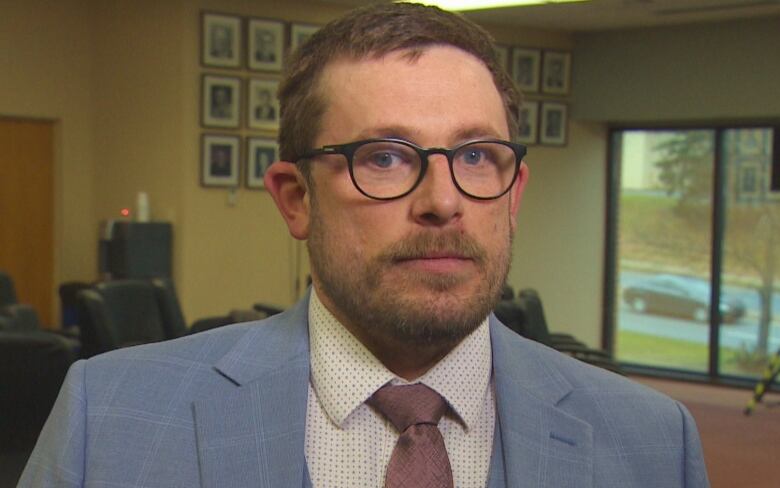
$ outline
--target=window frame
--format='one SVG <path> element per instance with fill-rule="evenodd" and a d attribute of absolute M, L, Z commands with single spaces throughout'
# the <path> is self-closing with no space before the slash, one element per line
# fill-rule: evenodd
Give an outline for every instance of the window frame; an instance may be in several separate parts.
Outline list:
<path fill-rule="evenodd" d="M 723 265 L 723 250 L 725 234 L 726 190 L 726 159 L 724 155 L 724 133 L 728 130 L 766 128 L 773 130 L 773 148 L 769 180 L 779 178 L 780 169 L 780 119 L 765 119 L 748 121 L 718 121 L 678 123 L 607 124 L 607 134 L 605 216 L 606 231 L 604 251 L 604 275 L 602 301 L 602 347 L 614 356 L 616 343 L 617 309 L 619 302 L 616 289 L 618 268 L 617 258 L 618 222 L 621 177 L 620 164 L 616 162 L 616 155 L 622 152 L 620 134 L 629 131 L 712 131 L 714 136 L 711 226 L 710 287 L 710 311 L 707 372 L 699 372 L 674 368 L 665 368 L 620 361 L 621 368 L 628 373 L 641 375 L 748 388 L 752 389 L 756 383 L 756 379 L 720 373 L 720 325 L 718 321 L 721 293 L 721 277 Z M 780 199 L 780 192 L 770 192 L 768 199 Z M 780 385 L 776 381 L 771 388 L 780 391 Z M 759 191 L 771 191 L 767 180 L 767 189 L 759 188 Z M 764 184 L 759 176 L 757 184 Z"/>

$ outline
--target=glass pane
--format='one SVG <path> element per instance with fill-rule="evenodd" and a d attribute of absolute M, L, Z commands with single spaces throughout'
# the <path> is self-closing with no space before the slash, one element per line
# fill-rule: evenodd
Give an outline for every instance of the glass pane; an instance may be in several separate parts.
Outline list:
<path fill-rule="evenodd" d="M 724 292 L 721 307 L 723 322 L 720 328 L 720 370 L 722 374 L 756 377 L 762 373 L 770 356 L 780 347 L 780 194 L 770 192 L 773 130 L 769 128 L 741 128 L 724 131 L 722 153 L 725 165 L 726 183 L 724 190 L 726 208 L 722 278 Z"/>
<path fill-rule="evenodd" d="M 696 371 L 706 371 L 708 362 L 709 320 L 709 296 L 711 241 L 712 187 L 714 164 L 714 132 L 709 130 L 677 130 L 673 131 L 624 131 L 617 133 L 613 153 L 621 175 L 618 199 L 616 302 L 616 354 L 619 361 L 650 366 Z"/>

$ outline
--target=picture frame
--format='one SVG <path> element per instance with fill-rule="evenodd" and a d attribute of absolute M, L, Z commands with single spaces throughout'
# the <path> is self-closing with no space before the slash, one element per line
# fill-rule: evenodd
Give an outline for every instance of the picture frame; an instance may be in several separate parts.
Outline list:
<path fill-rule="evenodd" d="M 251 129 L 268 130 L 278 130 L 279 126 L 279 117 L 280 109 L 278 99 L 276 95 L 278 90 L 279 84 L 278 80 L 252 78 L 248 82 L 247 124 Z"/>
<path fill-rule="evenodd" d="M 239 187 L 240 136 L 221 134 L 202 134 L 201 153 L 201 185 L 205 187 Z"/>
<path fill-rule="evenodd" d="M 542 79 L 542 92 L 547 94 L 560 95 L 567 95 L 570 89 L 571 53 L 560 51 L 545 51 L 543 56 Z"/>
<path fill-rule="evenodd" d="M 537 143 L 538 139 L 539 115 L 539 110 L 540 102 L 536 101 L 526 100 L 522 104 L 518 112 L 518 121 L 519 129 L 517 142 L 528 145 Z"/>
<path fill-rule="evenodd" d="M 280 72 L 282 68 L 284 45 L 285 24 L 281 21 L 267 19 L 249 18 L 247 26 L 247 65 L 250 70 Z"/>
<path fill-rule="evenodd" d="M 279 159 L 279 150 L 278 143 L 273 139 L 265 137 L 249 137 L 247 141 L 245 175 L 245 183 L 247 188 L 252 189 L 265 189 L 264 178 L 268 166 Z"/>
<path fill-rule="evenodd" d="M 224 128 L 239 128 L 241 117 L 241 80 L 237 77 L 210 75 L 202 76 L 202 89 L 201 118 L 203 127 Z"/>
<path fill-rule="evenodd" d="M 241 68 L 242 22 L 240 17 L 231 15 L 209 12 L 201 12 L 201 62 L 204 67 Z"/>
<path fill-rule="evenodd" d="M 539 133 L 539 140 L 541 144 L 553 146 L 566 146 L 568 127 L 568 108 L 565 103 L 555 102 L 543 102 L 541 105 L 541 111 Z"/>
<path fill-rule="evenodd" d="M 509 54 L 510 50 L 509 46 L 504 45 L 500 44 L 494 44 L 494 49 L 497 61 L 502 68 L 506 70 L 511 75 L 509 60 Z"/>
<path fill-rule="evenodd" d="M 294 51 L 318 30 L 319 30 L 321 26 L 312 24 L 292 23 L 290 31 L 290 52 Z"/>
<path fill-rule="evenodd" d="M 525 93 L 537 93 L 539 90 L 539 86 L 541 59 L 541 50 L 518 47 L 511 48 L 511 68 L 510 73 L 518 89 Z"/>

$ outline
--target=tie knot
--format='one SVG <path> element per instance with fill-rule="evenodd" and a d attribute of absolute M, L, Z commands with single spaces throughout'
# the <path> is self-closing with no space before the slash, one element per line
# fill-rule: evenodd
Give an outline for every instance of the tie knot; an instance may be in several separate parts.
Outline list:
<path fill-rule="evenodd" d="M 439 394 L 425 385 L 419 383 L 410 385 L 385 386 L 376 391 L 369 399 L 367 403 L 375 408 L 387 418 L 395 427 L 402 434 L 410 425 L 425 424 L 437 425 L 439 421 L 447 409 L 447 404 Z"/>

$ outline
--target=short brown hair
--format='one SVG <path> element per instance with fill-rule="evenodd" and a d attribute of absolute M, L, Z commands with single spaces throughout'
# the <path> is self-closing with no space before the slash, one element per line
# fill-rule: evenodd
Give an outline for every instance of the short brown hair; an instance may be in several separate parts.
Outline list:
<path fill-rule="evenodd" d="M 410 49 L 410 59 L 418 58 L 426 47 L 433 45 L 449 45 L 459 48 L 483 61 L 491 73 L 504 104 L 511 138 L 518 134 L 517 113 L 520 96 L 512 80 L 496 58 L 492 36 L 487 31 L 460 15 L 433 7 L 409 3 L 372 4 L 356 9 L 320 29 L 291 56 L 280 85 L 279 93 L 281 116 L 279 135 L 280 154 L 281 160 L 294 161 L 311 149 L 318 134 L 326 102 L 318 91 L 319 76 L 328 63 L 340 58 L 355 59 L 380 58 L 394 51 Z M 308 164 L 303 164 L 301 169 L 308 178 Z"/>

